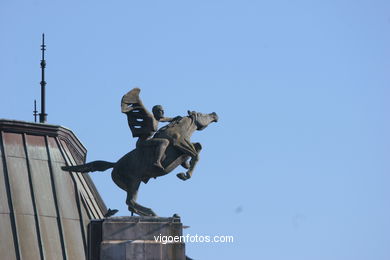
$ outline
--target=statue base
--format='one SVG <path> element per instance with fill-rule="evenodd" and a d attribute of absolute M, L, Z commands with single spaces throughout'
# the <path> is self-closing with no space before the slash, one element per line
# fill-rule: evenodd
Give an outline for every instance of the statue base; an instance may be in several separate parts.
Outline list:
<path fill-rule="evenodd" d="M 88 260 L 135 260 L 163 260 L 168 259 L 185 260 L 185 246 L 184 242 L 172 242 L 170 243 L 158 238 L 164 236 L 182 236 L 183 227 L 180 218 L 174 217 L 165 218 L 161 217 L 144 217 L 133 216 L 129 217 L 115 217 L 98 220 L 91 220 L 88 232 Z"/>

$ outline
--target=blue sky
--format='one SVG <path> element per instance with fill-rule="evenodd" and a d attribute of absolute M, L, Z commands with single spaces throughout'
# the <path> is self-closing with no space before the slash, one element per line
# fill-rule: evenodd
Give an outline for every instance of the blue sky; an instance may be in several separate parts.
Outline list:
<path fill-rule="evenodd" d="M 194 235 L 234 235 L 234 244 L 187 244 L 187 254 L 194 259 L 221 259 L 314 260 L 382 260 L 390 258 L 390 175 L 389 99 L 390 95 L 390 1 L 302 1 L 132 1 L 17 1 L 3 0 L 0 4 L 0 83 L 1 89 L 0 118 L 32 121 L 33 99 L 39 99 L 41 33 L 46 33 L 47 55 L 47 106 L 49 123 L 71 128 L 88 150 L 88 161 L 101 159 L 114 162 L 135 146 L 124 115 L 120 113 L 120 98 L 135 85 L 142 89 L 141 98 L 149 109 L 156 104 L 164 105 L 167 116 L 184 115 L 188 109 L 206 113 L 216 111 L 221 121 L 195 134 L 192 140 L 203 143 L 201 158 L 192 179 L 182 183 L 175 175 L 179 170 L 140 187 L 139 202 L 152 208 L 161 216 L 181 215 L 183 223 L 191 227 L 184 232 Z M 120 209 L 119 215 L 127 215 L 124 192 L 113 184 L 108 171 L 91 175 L 108 207 Z"/>

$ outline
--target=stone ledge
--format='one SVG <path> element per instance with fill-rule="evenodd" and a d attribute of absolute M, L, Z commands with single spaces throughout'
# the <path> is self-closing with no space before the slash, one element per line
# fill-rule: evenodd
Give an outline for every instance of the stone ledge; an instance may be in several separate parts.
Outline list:
<path fill-rule="evenodd" d="M 164 260 L 168 259 L 185 260 L 185 244 L 180 242 L 176 243 L 168 243 L 164 244 L 159 241 L 155 241 L 155 237 L 162 236 L 181 236 L 183 227 L 180 218 L 168 217 L 169 218 L 159 217 L 144 217 L 133 216 L 129 217 L 115 217 L 99 220 L 95 220 L 91 221 L 89 232 L 89 237 L 90 259 L 120 260 Z"/>
<path fill-rule="evenodd" d="M 174 259 L 176 260 L 185 259 L 184 253 L 185 247 L 184 243 L 171 243 L 163 244 L 153 241 L 142 240 L 126 241 L 124 240 L 120 241 L 102 241 L 101 248 L 100 259 L 111 260 L 116 260 L 120 259 L 127 260 L 136 260 L 140 259 L 145 260 L 159 260 Z"/>
<path fill-rule="evenodd" d="M 102 240 L 153 240 L 155 236 L 159 236 L 160 234 L 163 236 L 178 236 L 182 235 L 182 223 L 178 222 L 166 222 L 162 220 L 158 221 L 150 222 L 139 221 L 141 222 L 119 221 L 110 222 L 109 220 L 102 223 Z"/>
<path fill-rule="evenodd" d="M 179 217 L 167 217 L 147 216 L 141 216 L 143 217 L 137 216 L 123 216 L 119 217 L 111 217 L 104 220 L 104 222 L 130 222 L 134 223 L 145 222 L 172 222 L 181 223 L 181 221 Z"/>

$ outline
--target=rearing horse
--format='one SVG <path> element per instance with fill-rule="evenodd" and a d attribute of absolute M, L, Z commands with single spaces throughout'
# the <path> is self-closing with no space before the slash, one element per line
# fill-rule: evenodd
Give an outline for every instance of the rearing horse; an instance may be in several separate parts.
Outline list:
<path fill-rule="evenodd" d="M 136 197 L 141 181 L 147 183 L 150 178 L 154 178 L 165 175 L 169 173 L 178 166 L 180 165 L 189 170 L 185 173 L 180 173 L 176 176 L 184 181 L 191 177 L 195 166 L 199 159 L 199 153 L 202 146 L 198 143 L 191 143 L 190 138 L 195 130 L 202 130 L 207 127 L 210 123 L 219 121 L 216 113 L 204 114 L 192 111 L 188 111 L 188 116 L 182 117 L 177 117 L 167 125 L 156 132 L 153 138 L 162 138 L 167 139 L 169 143 L 162 158 L 161 163 L 164 169 L 160 169 L 153 166 L 151 159 L 155 151 L 153 146 L 141 146 L 126 154 L 115 163 L 103 161 L 95 161 L 82 165 L 61 167 L 67 171 L 83 172 L 104 171 L 110 168 L 113 168 L 111 175 L 113 180 L 119 187 L 127 192 L 127 197 L 126 201 L 129 211 L 146 216 L 155 216 L 154 210 L 142 206 L 136 202 Z"/>

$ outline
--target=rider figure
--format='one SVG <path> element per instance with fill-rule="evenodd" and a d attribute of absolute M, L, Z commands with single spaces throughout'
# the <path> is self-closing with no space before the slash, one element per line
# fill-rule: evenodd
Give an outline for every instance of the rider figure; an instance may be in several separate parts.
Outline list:
<path fill-rule="evenodd" d="M 144 133 L 146 134 L 138 137 L 137 143 L 137 147 L 141 147 L 150 146 L 155 147 L 155 153 L 152 158 L 153 158 L 153 166 L 162 170 L 165 170 L 161 163 L 161 160 L 163 156 L 165 151 L 169 144 L 169 140 L 164 138 L 152 138 L 155 131 L 158 129 L 158 122 L 171 122 L 177 118 L 164 117 L 164 111 L 162 105 L 155 105 L 152 109 L 153 114 L 152 123 L 153 124 L 152 128 L 154 132 Z"/>
<path fill-rule="evenodd" d="M 180 116 L 173 118 L 164 117 L 164 111 L 161 105 L 155 105 L 152 109 L 152 114 L 146 110 L 139 97 L 140 88 L 134 88 L 122 97 L 121 106 L 122 113 L 127 114 L 128 124 L 134 137 L 138 137 L 137 144 L 137 148 L 141 148 L 146 147 L 150 147 L 153 149 L 146 149 L 152 151 L 156 151 L 151 155 L 153 166 L 161 170 L 164 170 L 161 161 L 165 151 L 169 144 L 169 140 L 165 138 L 152 138 L 158 129 L 158 122 L 171 122 L 181 118 Z"/>

